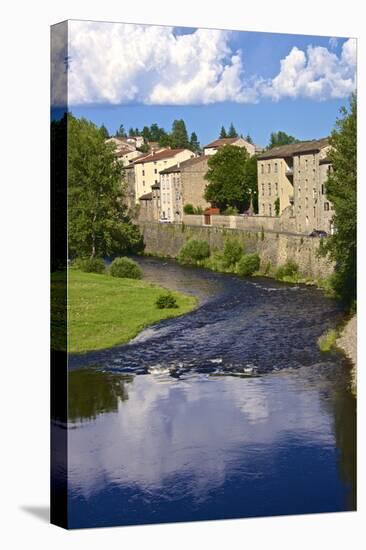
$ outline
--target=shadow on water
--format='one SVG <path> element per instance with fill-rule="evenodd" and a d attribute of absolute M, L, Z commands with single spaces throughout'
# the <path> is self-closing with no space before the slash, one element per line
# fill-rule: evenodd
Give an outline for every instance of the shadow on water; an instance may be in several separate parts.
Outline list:
<path fill-rule="evenodd" d="M 131 343 L 111 349 L 70 357 L 69 390 L 69 502 L 71 527 L 102 526 L 354 510 L 356 506 L 356 402 L 349 390 L 349 367 L 338 353 L 322 354 L 315 343 L 318 335 L 336 324 L 341 315 L 337 305 L 314 288 L 282 285 L 268 280 L 246 280 L 178 266 L 175 262 L 141 259 L 145 278 L 171 288 L 192 292 L 200 298 L 200 308 L 186 316 L 165 321 L 145 330 Z"/>

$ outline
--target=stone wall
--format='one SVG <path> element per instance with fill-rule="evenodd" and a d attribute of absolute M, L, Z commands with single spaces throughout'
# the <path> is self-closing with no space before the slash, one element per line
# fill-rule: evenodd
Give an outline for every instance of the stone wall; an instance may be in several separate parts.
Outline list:
<path fill-rule="evenodd" d="M 162 224 L 151 222 L 140 222 L 139 226 L 144 238 L 145 246 L 145 253 L 155 255 L 175 258 L 186 241 L 191 238 L 208 241 L 211 249 L 223 249 L 225 240 L 230 237 L 235 237 L 245 246 L 246 252 L 257 252 L 261 259 L 261 266 L 263 270 L 267 268 L 273 270 L 291 259 L 298 264 L 300 275 L 314 279 L 325 278 L 331 274 L 333 270 L 332 264 L 323 258 L 318 258 L 317 253 L 319 245 L 319 239 L 304 236 L 262 231 L 247 231 L 220 227 L 198 226 L 188 226 L 184 224 Z"/>
<path fill-rule="evenodd" d="M 273 231 L 278 232 L 282 231 L 293 232 L 295 231 L 295 220 L 292 214 L 292 207 L 287 207 L 280 217 L 260 216 L 239 216 L 211 215 L 210 224 L 213 227 L 219 227 L 255 231 Z M 204 215 L 183 215 L 183 222 L 188 225 L 204 225 Z"/>

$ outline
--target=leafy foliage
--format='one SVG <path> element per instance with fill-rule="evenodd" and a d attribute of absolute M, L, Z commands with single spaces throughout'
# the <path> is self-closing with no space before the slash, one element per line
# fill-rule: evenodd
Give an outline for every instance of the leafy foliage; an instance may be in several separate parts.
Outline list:
<path fill-rule="evenodd" d="M 73 263 L 74 267 L 84 272 L 91 273 L 105 273 L 105 265 L 103 259 L 95 257 L 91 258 L 79 258 Z"/>
<path fill-rule="evenodd" d="M 199 207 L 194 207 L 191 203 L 187 203 L 183 208 L 184 213 L 188 215 L 198 215 L 203 213 L 203 211 L 202 207 L 198 206 Z"/>
<path fill-rule="evenodd" d="M 209 257 L 210 251 L 209 244 L 205 241 L 191 239 L 185 243 L 180 252 L 177 259 L 180 263 L 187 264 L 194 264 L 203 260 Z"/>
<path fill-rule="evenodd" d="M 172 293 L 168 292 L 168 293 L 161 294 L 156 300 L 155 305 L 160 309 L 169 309 L 178 308 L 178 305 L 176 299 Z"/>
<path fill-rule="evenodd" d="M 174 121 L 172 126 L 172 130 L 170 136 L 170 143 L 173 148 L 189 148 L 190 144 L 186 127 L 185 123 L 183 119 L 175 120 Z"/>
<path fill-rule="evenodd" d="M 274 203 L 274 207 L 276 216 L 279 216 L 280 212 L 280 199 L 278 196 Z"/>
<path fill-rule="evenodd" d="M 272 132 L 270 136 L 270 140 L 269 144 L 267 148 L 270 149 L 279 146 L 297 143 L 300 141 L 293 136 L 292 136 L 282 131 L 277 131 L 279 132 Z"/>
<path fill-rule="evenodd" d="M 192 132 L 191 135 L 190 139 L 189 148 L 194 152 L 198 152 L 200 149 L 200 144 L 198 140 L 197 134 L 194 132 Z"/>
<path fill-rule="evenodd" d="M 332 279 L 333 288 L 337 296 L 347 307 L 351 307 L 356 299 L 356 273 L 357 245 L 356 241 L 357 223 L 357 97 L 352 94 L 348 111 L 344 106 L 341 110 L 341 118 L 337 119 L 335 128 L 331 134 L 330 143 L 332 147 L 328 155 L 333 167 L 333 172 L 329 174 L 326 184 L 326 196 L 332 202 L 335 213 L 334 217 L 335 233 L 327 238 L 321 241 L 321 253 L 326 254 L 335 262 L 335 273 Z"/>
<path fill-rule="evenodd" d="M 223 252 L 223 257 L 222 261 L 224 268 L 228 268 L 234 265 L 239 261 L 242 256 L 244 251 L 243 247 L 237 239 L 233 238 L 231 239 L 226 239 Z"/>
<path fill-rule="evenodd" d="M 248 276 L 252 276 L 255 272 L 259 270 L 260 264 L 260 259 L 257 253 L 252 253 L 250 254 L 246 254 L 242 256 L 238 262 L 237 267 L 237 273 L 241 276 L 247 277 Z"/>
<path fill-rule="evenodd" d="M 113 145 L 105 143 L 103 132 L 92 123 L 84 119 L 77 119 L 69 113 L 68 118 L 68 226 L 69 252 L 71 257 L 80 256 L 102 257 L 115 254 L 142 250 L 142 241 L 138 228 L 130 224 L 123 203 L 124 182 L 120 164 L 116 162 L 116 158 Z"/>
<path fill-rule="evenodd" d="M 277 269 L 276 272 L 276 278 L 280 280 L 284 280 L 287 276 L 291 278 L 297 276 L 298 272 L 298 266 L 294 261 L 290 260 L 284 264 Z"/>
<path fill-rule="evenodd" d="M 231 216 L 230 215 L 234 216 L 239 214 L 239 212 L 238 208 L 230 206 L 229 206 L 224 210 L 223 215 Z"/>
<path fill-rule="evenodd" d="M 245 148 L 241 148 L 230 145 L 226 145 L 208 160 L 208 171 L 205 177 L 209 182 L 205 191 L 205 197 L 207 201 L 218 207 L 222 210 L 229 206 L 235 207 L 240 210 L 247 209 L 250 203 L 250 197 L 252 189 L 254 189 L 251 172 L 248 170 L 247 163 L 249 159 L 249 155 Z"/>
<path fill-rule="evenodd" d="M 110 274 L 114 277 L 126 278 L 133 279 L 142 279 L 142 272 L 138 264 L 129 258 L 125 257 L 119 257 L 114 259 L 110 267 Z"/>

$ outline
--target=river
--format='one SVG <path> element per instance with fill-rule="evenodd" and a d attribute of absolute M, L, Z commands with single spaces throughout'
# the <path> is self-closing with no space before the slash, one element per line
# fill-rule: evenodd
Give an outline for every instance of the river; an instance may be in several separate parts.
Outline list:
<path fill-rule="evenodd" d="M 261 278 L 245 279 L 182 266 L 173 261 L 141 258 L 140 263 L 146 279 L 166 287 L 194 294 L 200 299 L 200 306 L 188 315 L 162 322 L 145 330 L 129 344 L 102 351 L 69 356 L 69 411 L 68 456 L 69 522 L 71 528 L 343 511 L 354 510 L 356 505 L 355 454 L 355 399 L 349 390 L 350 370 L 346 360 L 336 352 L 324 354 L 318 350 L 316 340 L 327 328 L 334 327 L 343 314 L 335 303 L 314 287 L 288 285 Z"/>

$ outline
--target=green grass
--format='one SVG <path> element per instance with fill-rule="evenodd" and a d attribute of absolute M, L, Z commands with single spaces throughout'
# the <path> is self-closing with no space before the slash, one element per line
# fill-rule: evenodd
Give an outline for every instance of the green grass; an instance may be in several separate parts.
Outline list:
<path fill-rule="evenodd" d="M 328 352 L 332 350 L 335 346 L 338 335 L 337 331 L 334 329 L 330 329 L 321 336 L 319 337 L 317 342 L 318 342 L 319 349 L 323 352 Z"/>
<path fill-rule="evenodd" d="M 69 324 L 68 352 L 82 352 L 107 348 L 127 342 L 137 335 L 143 328 L 160 320 L 178 316 L 188 312 L 195 308 L 197 302 L 196 298 L 177 292 L 172 292 L 179 307 L 175 309 L 158 309 L 155 302 L 159 295 L 166 290 L 158 286 L 139 280 L 115 278 L 108 275 L 81 272 L 70 268 L 69 273 L 68 302 Z M 62 285 L 62 278 L 56 275 L 53 279 L 53 284 L 57 294 L 57 285 Z M 58 346 L 56 337 L 54 346 Z"/>

